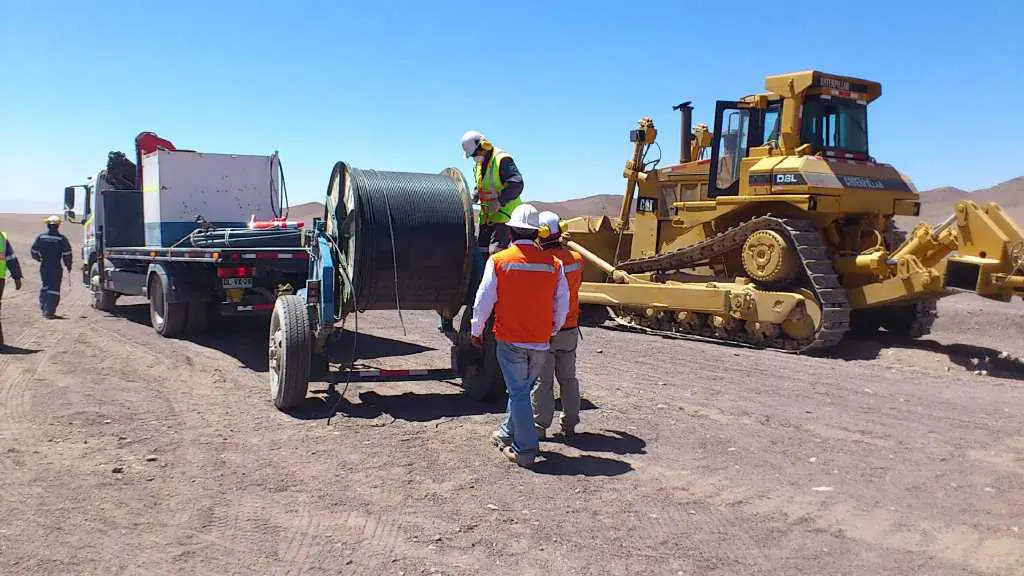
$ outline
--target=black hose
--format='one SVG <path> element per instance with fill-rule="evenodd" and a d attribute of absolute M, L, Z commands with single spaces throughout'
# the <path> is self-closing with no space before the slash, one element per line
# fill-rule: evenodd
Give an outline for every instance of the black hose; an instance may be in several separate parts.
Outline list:
<path fill-rule="evenodd" d="M 301 248 L 303 231 L 299 229 L 281 230 L 270 229 L 262 230 L 253 230 L 246 228 L 232 228 L 228 229 L 218 229 L 205 232 L 198 229 L 181 241 L 187 241 L 192 247 L 201 248 Z"/>
<path fill-rule="evenodd" d="M 348 263 L 355 300 L 350 307 L 356 310 L 435 310 L 451 318 L 461 308 L 468 286 L 472 266 L 471 255 L 474 248 L 472 207 L 464 177 L 458 170 L 449 169 L 440 174 L 432 174 L 359 170 L 339 161 L 334 167 L 328 192 L 330 205 L 334 206 L 333 222 L 328 231 L 335 235 Z"/>

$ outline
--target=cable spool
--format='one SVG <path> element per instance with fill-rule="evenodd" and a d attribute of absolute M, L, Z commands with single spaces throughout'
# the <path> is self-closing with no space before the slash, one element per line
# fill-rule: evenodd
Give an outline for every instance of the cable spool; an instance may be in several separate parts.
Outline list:
<path fill-rule="evenodd" d="M 339 295 L 343 298 L 342 312 L 373 310 L 434 310 L 446 317 L 453 317 L 461 307 L 465 298 L 472 270 L 471 250 L 475 247 L 472 204 L 465 179 L 459 169 L 449 168 L 438 174 L 361 170 L 339 161 L 332 170 L 325 209 L 326 231 L 338 244 L 342 260 L 352 284 L 352 296 Z"/>

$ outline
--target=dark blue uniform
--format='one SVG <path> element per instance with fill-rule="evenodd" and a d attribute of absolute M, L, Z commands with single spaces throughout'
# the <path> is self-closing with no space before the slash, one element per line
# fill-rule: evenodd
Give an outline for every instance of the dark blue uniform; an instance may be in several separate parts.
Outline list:
<path fill-rule="evenodd" d="M 40 309 L 45 317 L 52 317 L 55 313 L 60 300 L 60 292 L 63 276 L 63 270 L 61 264 L 70 271 L 72 263 L 72 248 L 67 238 L 54 227 L 50 227 L 47 232 L 42 233 L 36 238 L 31 247 L 31 255 L 33 259 L 41 263 L 40 272 L 42 284 L 40 289 L 39 298 Z"/>
<path fill-rule="evenodd" d="M 12 246 L 5 233 L 0 232 L 0 241 L 4 246 L 0 257 L 2 257 L 7 271 L 15 282 L 16 289 L 20 289 L 21 285 L 22 273 L 19 262 Z M 6 273 L 0 271 L 0 305 L 2 305 L 2 299 L 5 287 L 6 279 Z M 2 327 L 2 318 L 0 318 L 0 348 L 4 348 L 4 341 Z"/>

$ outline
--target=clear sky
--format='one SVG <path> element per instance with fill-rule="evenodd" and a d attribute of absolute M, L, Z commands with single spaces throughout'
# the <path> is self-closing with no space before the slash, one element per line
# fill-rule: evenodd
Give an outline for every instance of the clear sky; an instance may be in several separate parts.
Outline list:
<path fill-rule="evenodd" d="M 882 82 L 884 95 L 868 110 L 872 155 L 903 170 L 922 189 L 948 184 L 972 190 L 1024 174 L 1024 118 L 1019 101 L 1024 90 L 1024 4 L 1018 0 L 962 2 L 901 1 L 742 3 L 672 1 L 336 2 L 228 1 L 114 2 L 0 0 L 0 211 L 48 211 L 60 208 L 63 186 L 80 182 L 103 166 L 108 150 L 130 151 L 137 132 L 152 130 L 181 147 L 210 152 L 265 154 L 280 150 L 292 203 L 322 199 L 333 162 L 345 160 L 360 168 L 433 172 L 455 165 L 468 174 L 472 165 L 462 159 L 458 140 L 465 129 L 478 129 L 514 156 L 524 175 L 527 199 L 550 200 L 622 191 L 621 170 L 629 152 L 628 131 L 642 115 L 655 118 L 666 162 L 678 158 L 678 116 L 670 107 L 686 99 L 695 102 L 695 121 L 711 123 L 714 103 L 761 91 L 766 75 L 813 68 Z"/>

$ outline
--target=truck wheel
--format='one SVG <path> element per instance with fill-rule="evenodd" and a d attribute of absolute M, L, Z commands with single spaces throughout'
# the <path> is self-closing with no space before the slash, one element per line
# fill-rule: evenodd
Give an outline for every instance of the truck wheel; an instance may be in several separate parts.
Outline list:
<path fill-rule="evenodd" d="M 504 380 L 497 360 L 496 347 L 496 341 L 492 336 L 485 337 L 482 351 L 468 344 L 452 347 L 452 368 L 461 379 L 464 394 L 477 401 L 483 401 L 499 397 L 504 389 Z"/>
<path fill-rule="evenodd" d="M 207 302 L 202 302 L 197 301 L 193 302 L 189 302 L 187 306 L 187 331 L 189 334 L 198 335 L 206 332 L 208 324 L 208 318 L 209 306 Z"/>
<path fill-rule="evenodd" d="M 151 323 L 155 331 L 163 337 L 175 337 L 181 334 L 186 324 L 187 303 L 174 303 L 168 302 L 169 287 L 160 274 L 152 274 L 149 281 L 148 289 Z"/>
<path fill-rule="evenodd" d="M 289 295 L 278 298 L 271 319 L 268 350 L 270 391 L 275 406 L 282 411 L 294 409 L 305 400 L 309 380 L 312 340 L 305 303 L 299 296 Z"/>
<path fill-rule="evenodd" d="M 110 311 L 114 309 L 118 294 L 114 292 L 106 290 L 101 287 L 99 267 L 97 261 L 90 266 L 89 279 L 89 285 L 91 293 L 92 307 L 97 310 L 104 311 Z"/>

